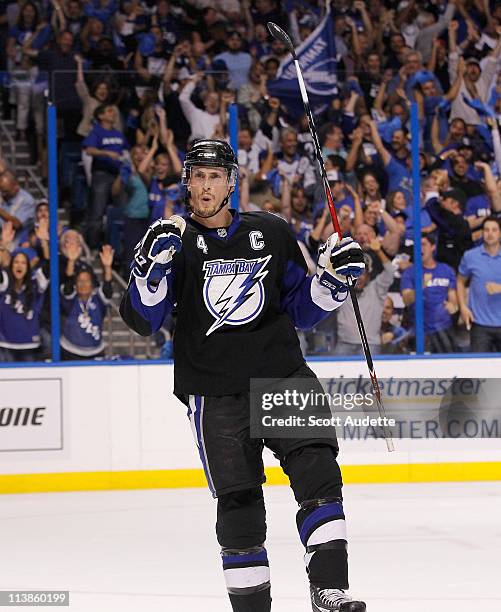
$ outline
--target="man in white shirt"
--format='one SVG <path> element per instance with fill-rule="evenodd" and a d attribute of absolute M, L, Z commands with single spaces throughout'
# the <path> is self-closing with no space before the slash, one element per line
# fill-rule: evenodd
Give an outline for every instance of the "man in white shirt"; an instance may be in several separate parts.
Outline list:
<path fill-rule="evenodd" d="M 215 92 L 206 92 L 203 99 L 204 107 L 205 111 L 199 108 L 191 101 L 191 96 L 198 82 L 203 78 L 203 74 L 196 74 L 192 78 L 184 87 L 179 97 L 179 101 L 184 114 L 191 128 L 190 141 L 199 138 L 210 138 L 213 136 L 217 126 L 220 122 L 220 117 L 219 113 L 220 107 L 220 103 L 219 94 Z"/>

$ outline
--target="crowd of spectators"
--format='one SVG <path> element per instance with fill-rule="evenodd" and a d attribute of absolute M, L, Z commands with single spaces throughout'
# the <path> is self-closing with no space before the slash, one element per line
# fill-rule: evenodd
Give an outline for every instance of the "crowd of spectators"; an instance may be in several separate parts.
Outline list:
<path fill-rule="evenodd" d="M 426 351 L 501 351 L 501 3 L 494 0 L 331 0 L 287 0 L 42 0 L 38 2 L 0 0 L 0 85 L 3 119 L 14 118 L 18 141 L 27 140 L 42 177 L 47 176 L 45 97 L 47 90 L 58 111 L 60 202 L 68 211 L 68 227 L 60 227 L 63 325 L 61 344 L 66 358 L 102 355 L 102 322 L 111 290 L 111 266 L 126 278 L 135 243 L 154 219 L 186 213 L 180 180 L 183 157 L 190 140 L 201 137 L 229 138 L 229 106 L 237 106 L 240 210 L 269 210 L 283 216 L 296 235 L 310 269 L 314 274 L 318 247 L 333 231 L 305 117 L 293 115 L 285 100 L 270 94 L 288 50 L 267 34 L 266 22 L 273 21 L 289 31 L 297 47 L 306 40 L 323 18 L 329 4 L 336 44 L 337 90 L 316 120 L 329 179 L 343 233 L 351 233 L 366 251 L 366 274 L 357 282 L 360 306 L 374 354 L 415 351 L 413 231 L 415 218 L 412 181 L 410 104 L 417 103 L 419 118 L 420 214 Z M 24 191 L 6 162 L 0 158 L 0 347 L 6 360 L 46 355 L 50 325 L 45 290 L 48 278 L 47 205 Z M 357 326 L 349 305 L 308 332 L 298 331 L 306 354 L 360 354 Z M 105 274 L 100 286 L 90 267 L 100 259 Z M 25 328 L 26 341 L 13 338 L 9 330 Z"/>

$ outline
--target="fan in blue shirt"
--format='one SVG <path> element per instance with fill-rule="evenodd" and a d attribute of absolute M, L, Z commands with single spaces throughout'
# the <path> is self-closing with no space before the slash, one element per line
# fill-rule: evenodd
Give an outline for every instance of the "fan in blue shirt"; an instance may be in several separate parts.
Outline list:
<path fill-rule="evenodd" d="M 412 181 L 411 174 L 406 163 L 402 163 L 395 158 L 388 150 L 385 146 L 380 136 L 375 122 L 371 120 L 370 124 L 372 140 L 376 149 L 382 160 L 388 179 L 388 192 L 400 191 L 404 194 L 407 205 L 411 204 L 412 200 Z"/>
<path fill-rule="evenodd" d="M 35 361 L 41 343 L 40 336 L 40 315 L 43 303 L 44 293 L 48 285 L 48 278 L 40 266 L 33 275 L 28 255 L 22 250 L 14 251 L 7 270 L 0 268 L 0 350 L 4 361 Z"/>
<path fill-rule="evenodd" d="M 426 349 L 434 353 L 454 352 L 457 350 L 452 327 L 453 323 L 452 316 L 458 309 L 455 272 L 452 267 L 444 263 L 437 262 L 434 257 L 436 245 L 434 240 L 431 236 L 427 235 L 421 239 L 423 274 L 424 320 L 424 328 L 426 339 Z M 403 272 L 400 285 L 404 304 L 413 308 L 415 300 L 414 264 Z"/>
<path fill-rule="evenodd" d="M 483 244 L 464 253 L 459 266 L 458 285 L 458 294 L 461 316 L 468 329 L 471 329 L 471 351 L 476 352 L 484 352 L 501 351 L 501 225 L 499 219 L 489 216 L 483 223 Z M 466 295 L 466 284 L 469 280 L 469 293 L 467 302 Z"/>
<path fill-rule="evenodd" d="M 116 117 L 116 108 L 112 105 L 102 105 L 96 109 L 94 116 L 98 120 L 89 134 L 83 141 L 82 146 L 87 154 L 93 157 L 92 168 L 93 173 L 98 170 L 104 171 L 116 176 L 120 170 L 120 158 L 128 148 L 125 137 L 120 131 L 113 129 Z"/>
<path fill-rule="evenodd" d="M 121 169 L 121 159 L 128 147 L 125 137 L 120 131 L 114 129 L 116 118 L 116 107 L 107 103 L 96 108 L 94 112 L 94 117 L 98 122 L 82 143 L 85 153 L 93 158 L 91 186 L 87 216 L 87 226 L 86 237 L 87 243 L 91 249 L 97 249 L 102 243 L 101 232 L 106 208 L 111 201 L 113 184 Z"/>
<path fill-rule="evenodd" d="M 100 253 L 100 257 L 103 268 L 103 282 L 101 286 L 95 287 L 93 273 L 89 270 L 81 269 L 75 276 L 67 277 L 62 288 L 62 310 L 65 317 L 60 341 L 63 360 L 79 360 L 89 358 L 93 359 L 104 354 L 104 343 L 102 331 L 107 308 L 112 295 L 112 277 L 113 249 L 108 245 L 104 245 Z"/>

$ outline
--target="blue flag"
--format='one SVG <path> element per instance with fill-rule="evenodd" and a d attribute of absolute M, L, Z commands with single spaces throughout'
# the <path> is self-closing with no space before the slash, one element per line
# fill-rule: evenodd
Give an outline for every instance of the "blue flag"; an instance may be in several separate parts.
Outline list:
<path fill-rule="evenodd" d="M 309 98 L 313 114 L 322 112 L 329 104 L 333 96 L 338 93 L 336 68 L 337 64 L 337 58 L 334 29 L 334 22 L 332 13 L 329 9 L 325 16 L 317 27 L 301 44 L 296 50 Z M 270 95 L 279 98 L 286 107 L 293 118 L 299 118 L 304 112 L 294 62 L 290 54 L 280 65 L 276 79 L 267 83 L 267 88 Z"/>

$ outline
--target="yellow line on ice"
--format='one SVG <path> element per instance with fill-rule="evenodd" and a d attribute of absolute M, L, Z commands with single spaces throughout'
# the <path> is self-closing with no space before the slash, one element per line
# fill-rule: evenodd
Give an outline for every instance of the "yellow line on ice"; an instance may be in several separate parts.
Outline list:
<path fill-rule="evenodd" d="M 0 475 L 0 494 L 26 493 L 130 489 L 207 487 L 203 469 L 174 469 L 172 470 L 153 470 L 104 472 L 74 472 Z M 472 462 L 468 463 L 430 463 L 375 465 L 342 465 L 343 480 L 347 484 L 410 483 L 428 482 L 501 480 L 501 462 Z M 266 471 L 268 485 L 288 485 L 288 479 L 279 467 L 269 467 Z"/>

